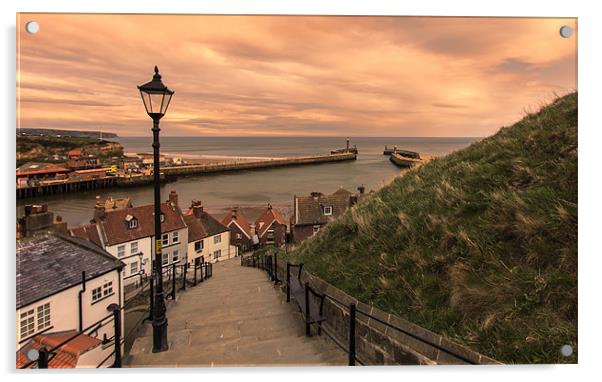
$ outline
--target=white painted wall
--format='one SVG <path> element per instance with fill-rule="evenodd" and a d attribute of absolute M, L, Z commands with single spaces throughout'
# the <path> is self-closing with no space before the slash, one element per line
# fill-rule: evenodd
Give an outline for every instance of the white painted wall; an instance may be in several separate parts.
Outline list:
<path fill-rule="evenodd" d="M 189 263 L 194 264 L 194 259 L 196 258 L 203 257 L 205 262 L 211 262 L 213 263 L 220 260 L 225 260 L 230 258 L 236 256 L 236 252 L 231 250 L 230 241 L 230 231 L 227 231 L 220 234 L 203 238 L 203 247 L 202 251 L 198 252 L 195 251 L 195 242 L 188 243 Z M 214 259 L 214 252 L 220 250 L 221 250 L 221 255 L 218 259 Z M 221 239 L 219 243 L 215 243 L 215 236 L 219 236 Z"/>
<path fill-rule="evenodd" d="M 63 291 L 16 310 L 16 330 L 17 334 L 16 345 L 17 350 L 28 342 L 20 336 L 20 314 L 34 308 L 34 317 L 37 322 L 37 307 L 46 303 L 50 302 L 50 310 L 51 328 L 45 333 L 50 333 L 71 330 L 79 330 L 78 294 L 82 289 L 82 285 L 78 284 Z M 86 282 L 86 290 L 82 295 L 83 329 L 111 314 L 106 308 L 113 303 L 122 304 L 124 298 L 120 272 L 115 270 Z M 113 351 L 113 344 L 106 346 L 99 346 L 86 355 L 85 359 L 91 364 L 87 366 L 94 367 Z M 110 281 L 113 283 L 113 294 L 94 302 L 92 300 L 92 290 Z M 91 337 L 102 339 L 105 333 L 109 338 L 114 335 L 113 318 L 106 320 L 107 324 L 94 333 L 90 334 Z M 124 317 L 122 313 L 122 334 L 124 330 Z M 112 359 L 105 363 L 105 367 L 112 363 Z"/>

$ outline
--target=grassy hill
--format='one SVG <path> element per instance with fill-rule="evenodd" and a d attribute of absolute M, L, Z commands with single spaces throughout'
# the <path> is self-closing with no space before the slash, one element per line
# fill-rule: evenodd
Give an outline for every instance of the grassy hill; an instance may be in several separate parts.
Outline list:
<path fill-rule="evenodd" d="M 436 159 L 398 178 L 335 221 L 329 224 L 315 237 L 305 242 L 291 254 L 294 260 L 304 262 L 308 270 L 359 299 L 451 338 L 489 356 L 508 363 L 551 363 L 576 362 L 576 353 L 568 358 L 559 355 L 561 345 L 570 344 L 576 349 L 577 333 L 577 94 L 573 93 L 558 99 L 550 105 L 492 136 L 445 157 Z"/>

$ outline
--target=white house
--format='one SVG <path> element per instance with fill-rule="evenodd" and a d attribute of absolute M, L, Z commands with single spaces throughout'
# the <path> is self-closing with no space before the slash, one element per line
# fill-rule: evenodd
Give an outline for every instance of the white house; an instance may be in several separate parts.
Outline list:
<path fill-rule="evenodd" d="M 224 225 L 205 211 L 200 201 L 193 201 L 189 210 L 183 215 L 188 228 L 188 262 L 192 265 L 197 258 L 202 258 L 204 262 L 216 262 L 222 260 L 228 259 L 237 255 L 237 251 L 236 247 L 230 245 L 230 229 Z"/>
<path fill-rule="evenodd" d="M 88 242 L 77 238 L 52 234 L 17 241 L 16 268 L 16 329 L 17 367 L 23 367 L 30 361 L 26 355 L 30 350 L 45 347 L 49 350 L 83 330 L 82 334 L 57 349 L 49 361 L 49 368 L 97 367 L 104 360 L 102 367 L 109 367 L 113 361 L 111 354 L 114 349 L 114 322 L 108 307 L 113 304 L 123 306 L 124 297 L 121 282 L 121 274 L 124 264 L 103 250 Z M 122 333 L 124 328 L 123 311 L 121 311 Z"/>
<path fill-rule="evenodd" d="M 72 229 L 70 235 L 91 241 L 125 263 L 125 267 L 123 275 L 125 288 L 136 287 L 141 281 L 143 276 L 151 274 L 152 261 L 154 257 L 154 205 L 148 205 L 110 210 L 106 210 L 104 204 L 96 203 L 93 223 Z M 161 204 L 162 258 L 162 267 L 167 267 L 173 264 L 184 264 L 187 260 L 188 230 L 179 207 L 177 194 L 172 191 L 167 202 Z"/>

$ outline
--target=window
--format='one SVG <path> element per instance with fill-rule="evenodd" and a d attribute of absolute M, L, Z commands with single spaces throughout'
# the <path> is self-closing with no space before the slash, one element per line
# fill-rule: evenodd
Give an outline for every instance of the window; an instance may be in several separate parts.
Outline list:
<path fill-rule="evenodd" d="M 112 281 L 105 283 L 102 288 L 103 290 L 103 297 L 107 296 L 113 293 L 113 290 Z"/>
<path fill-rule="evenodd" d="M 131 229 L 133 229 L 137 227 L 138 226 L 137 221 L 137 219 L 133 218 L 135 219 L 130 220 L 128 223 L 128 227 Z"/>
<path fill-rule="evenodd" d="M 236 233 L 236 239 L 241 239 L 242 237 L 243 236 L 239 233 Z"/>
<path fill-rule="evenodd" d="M 201 252 L 203 249 L 203 240 L 199 240 L 201 241 L 196 241 L 194 245 L 195 252 Z"/>
<path fill-rule="evenodd" d="M 172 243 L 178 243 L 179 241 L 179 233 L 178 231 L 174 231 L 172 234 Z"/>
<path fill-rule="evenodd" d="M 119 245 L 117 249 L 119 259 L 120 258 L 125 256 L 125 245 Z"/>
<path fill-rule="evenodd" d="M 215 259 L 219 259 L 217 258 L 221 257 L 221 250 L 216 250 L 215 252 L 214 250 L 213 257 Z"/>
<path fill-rule="evenodd" d="M 323 209 L 324 215 L 328 216 L 331 215 L 332 215 L 332 206 L 325 206 Z"/>
<path fill-rule="evenodd" d="M 25 338 L 30 336 L 35 333 L 35 329 L 34 308 L 29 310 L 21 313 L 20 316 L 20 332 L 21 338 Z"/>
<path fill-rule="evenodd" d="M 131 275 L 138 274 L 138 268 L 139 264 L 138 261 L 136 261 L 130 264 L 130 273 Z"/>
<path fill-rule="evenodd" d="M 165 216 L 162 212 L 160 215 L 160 221 L 162 224 L 165 220 Z"/>
<path fill-rule="evenodd" d="M 177 262 L 179 259 L 179 252 L 178 250 L 174 250 L 172 254 L 172 262 Z"/>
<path fill-rule="evenodd" d="M 37 330 L 40 331 L 48 327 L 50 327 L 51 323 L 50 316 L 50 303 L 46 303 L 37 307 Z"/>
<path fill-rule="evenodd" d="M 218 244 L 221 243 L 221 235 L 218 235 L 214 236 L 214 244 Z"/>
<path fill-rule="evenodd" d="M 320 229 L 320 226 L 319 225 L 315 225 L 314 227 L 313 225 L 313 233 L 314 235 L 317 234 Z"/>
<path fill-rule="evenodd" d="M 162 253 L 162 265 L 166 266 L 169 262 L 169 254 L 167 253 Z"/>
<path fill-rule="evenodd" d="M 169 244 L 169 234 L 165 233 L 166 234 L 162 234 L 162 246 L 168 246 Z"/>
<path fill-rule="evenodd" d="M 267 231 L 266 240 L 267 243 L 269 244 L 273 244 L 275 240 L 274 230 L 272 229 L 271 229 Z"/>
<path fill-rule="evenodd" d="M 92 290 L 92 302 L 94 302 L 102 298 L 102 287 L 97 287 Z"/>
<path fill-rule="evenodd" d="M 133 255 L 138 253 L 138 242 L 136 241 L 137 242 L 132 242 L 130 245 L 130 253 Z"/>

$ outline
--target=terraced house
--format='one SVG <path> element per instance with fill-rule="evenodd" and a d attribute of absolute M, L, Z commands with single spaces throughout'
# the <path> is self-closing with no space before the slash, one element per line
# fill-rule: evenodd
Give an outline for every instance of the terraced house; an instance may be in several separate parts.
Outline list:
<path fill-rule="evenodd" d="M 238 252 L 235 246 L 230 245 L 230 229 L 205 211 L 200 201 L 193 201 L 191 207 L 184 215 L 184 219 L 188 227 L 188 262 L 193 265 L 196 259 L 203 262 L 215 262 L 237 256 Z"/>
<path fill-rule="evenodd" d="M 110 210 L 106 209 L 105 204 L 97 203 L 91 224 L 85 225 L 71 230 L 71 235 L 89 240 L 94 243 L 125 263 L 125 269 L 123 275 L 124 287 L 136 286 L 141 282 L 144 275 L 150 275 L 154 253 L 154 205 L 148 205 Z M 179 264 L 187 262 L 188 236 L 188 230 L 180 209 L 178 205 L 178 195 L 172 191 L 167 202 L 161 204 L 162 257 L 162 264 L 165 268 L 175 263 Z"/>
<path fill-rule="evenodd" d="M 48 363 L 48 368 L 101 367 L 109 367 L 113 360 L 111 354 L 114 348 L 113 338 L 114 332 L 112 321 L 101 321 L 110 313 L 108 309 L 115 304 L 122 306 L 124 299 L 120 274 L 124 266 L 122 262 L 92 243 L 77 238 L 50 233 L 17 241 L 16 266 L 16 325 L 17 339 L 16 368 L 28 367 L 29 361 L 27 355 L 30 350 L 38 350 L 44 347 L 51 349 L 63 343 L 85 328 L 98 325 L 95 330 L 85 332 L 53 351 L 54 355 Z"/>

